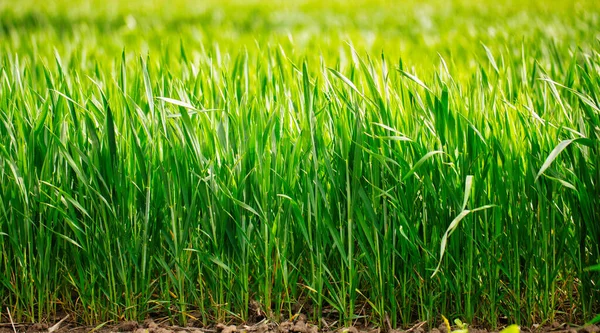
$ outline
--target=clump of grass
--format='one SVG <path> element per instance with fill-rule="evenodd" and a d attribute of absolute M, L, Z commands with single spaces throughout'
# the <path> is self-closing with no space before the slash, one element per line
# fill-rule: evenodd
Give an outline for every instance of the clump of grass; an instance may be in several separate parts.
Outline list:
<path fill-rule="evenodd" d="M 317 321 L 326 316 L 346 325 L 359 321 L 382 325 L 387 317 L 394 328 L 448 314 L 473 323 L 495 327 L 502 316 L 524 325 L 562 318 L 574 322 L 591 318 L 599 306 L 598 272 L 585 269 L 600 257 L 600 159 L 600 59 L 595 26 L 600 11 L 594 2 L 548 4 L 542 17 L 535 2 L 473 5 L 459 0 L 454 6 L 423 7 L 409 1 L 395 8 L 378 1 L 345 6 L 312 2 L 301 5 L 229 4 L 201 9 L 180 1 L 161 16 L 161 6 L 151 1 L 147 8 L 99 6 L 96 10 L 59 1 L 56 6 L 0 5 L 0 195 L 0 301 L 9 307 L 16 321 L 40 321 L 65 310 L 85 324 L 166 314 L 175 322 L 251 320 L 251 303 L 272 320 L 291 318 L 301 310 Z M 379 23 L 368 26 L 361 13 Z M 280 22 L 277 16 L 296 14 Z M 335 21 L 347 29 L 340 33 Z M 231 21 L 218 19 L 223 12 Z"/>

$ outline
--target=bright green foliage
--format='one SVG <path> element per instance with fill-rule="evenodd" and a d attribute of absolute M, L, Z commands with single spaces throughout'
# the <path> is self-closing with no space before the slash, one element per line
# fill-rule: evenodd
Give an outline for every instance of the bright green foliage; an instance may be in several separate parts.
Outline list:
<path fill-rule="evenodd" d="M 272 320 L 286 319 L 301 311 L 318 320 L 324 314 L 348 324 L 357 319 L 381 325 L 388 315 L 393 326 L 408 325 L 416 320 L 435 320 L 442 313 L 471 323 L 496 326 L 501 316 L 524 325 L 561 318 L 580 323 L 598 313 L 600 271 L 585 270 L 600 258 L 600 6 L 598 1 L 504 1 L 434 0 L 428 3 L 371 1 L 253 2 L 219 4 L 215 1 L 22 0 L 0 2 L 0 303 L 8 307 L 16 321 L 38 321 L 65 310 L 83 323 L 142 318 L 159 313 L 183 323 L 194 317 L 204 322 L 251 319 L 250 303 L 255 300 Z"/>

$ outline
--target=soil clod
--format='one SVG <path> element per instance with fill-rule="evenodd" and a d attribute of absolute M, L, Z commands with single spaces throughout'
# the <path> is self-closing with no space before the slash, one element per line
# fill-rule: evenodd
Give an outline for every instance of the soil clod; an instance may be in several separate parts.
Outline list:
<path fill-rule="evenodd" d="M 359 333 L 358 329 L 356 327 L 350 326 L 351 327 L 344 328 L 340 330 L 339 329 L 339 333 Z"/>
<path fill-rule="evenodd" d="M 439 332 L 442 333 L 448 333 L 447 330 L 447 328 L 445 324 L 443 323 L 441 323 L 438 327 Z"/>
<path fill-rule="evenodd" d="M 218 332 L 225 333 L 232 333 L 237 332 L 237 328 L 235 325 L 231 325 L 227 326 L 223 324 L 218 324 L 216 327 Z"/>
<path fill-rule="evenodd" d="M 158 324 L 157 324 L 151 319 L 146 319 L 143 324 L 144 327 L 150 329 L 154 329 L 158 328 Z"/>
<path fill-rule="evenodd" d="M 284 321 L 286 322 L 283 322 L 278 326 L 277 331 L 281 333 L 288 333 L 292 331 L 292 327 L 295 325 L 293 323 L 289 321 Z"/>
<path fill-rule="evenodd" d="M 308 333 L 308 328 L 305 322 L 303 321 L 298 321 L 292 326 L 292 330 L 293 332 L 304 333 Z"/>
<path fill-rule="evenodd" d="M 46 324 L 37 323 L 32 325 L 27 328 L 27 332 L 31 333 L 36 332 L 40 332 L 45 331 L 47 330 L 49 326 Z"/>
<path fill-rule="evenodd" d="M 584 327 L 578 332 L 589 333 L 595 333 L 600 332 L 600 327 L 596 325 L 589 325 Z"/>
<path fill-rule="evenodd" d="M 139 326 L 137 322 L 135 321 L 126 321 L 116 326 L 115 328 L 117 332 L 128 332 L 135 331 Z"/>

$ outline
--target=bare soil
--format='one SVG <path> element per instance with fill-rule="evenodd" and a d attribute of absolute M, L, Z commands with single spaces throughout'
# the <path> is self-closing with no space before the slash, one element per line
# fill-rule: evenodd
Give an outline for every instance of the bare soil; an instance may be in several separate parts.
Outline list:
<path fill-rule="evenodd" d="M 0 323 L 0 333 L 35 333 L 39 332 L 50 333 L 85 333 L 90 332 L 105 333 L 122 332 L 145 333 L 448 333 L 444 326 L 428 328 L 426 322 L 421 322 L 416 324 L 408 330 L 401 330 L 376 328 L 354 327 L 339 328 L 335 329 L 327 327 L 326 322 L 321 328 L 307 321 L 306 316 L 300 315 L 293 321 L 285 321 L 280 324 L 264 321 L 251 325 L 231 325 L 219 324 L 213 327 L 195 327 L 191 326 L 185 327 L 175 326 L 149 319 L 141 323 L 130 321 L 123 322 L 116 325 L 97 327 L 83 327 L 67 321 L 63 322 L 58 326 L 39 323 L 35 324 L 22 324 Z M 553 325 L 545 326 L 522 327 L 521 331 L 527 333 L 600 333 L 600 326 L 596 325 L 581 327 L 571 327 L 566 324 L 553 323 Z M 497 333 L 497 331 L 474 328 L 469 328 L 469 333 Z"/>

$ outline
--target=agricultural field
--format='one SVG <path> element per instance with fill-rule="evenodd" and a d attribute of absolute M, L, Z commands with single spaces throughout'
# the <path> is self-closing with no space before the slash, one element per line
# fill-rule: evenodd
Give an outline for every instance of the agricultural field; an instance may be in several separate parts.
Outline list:
<path fill-rule="evenodd" d="M 289 323 L 299 319 L 323 330 L 351 327 L 425 330 L 439 327 L 443 316 L 493 331 L 509 325 L 584 325 L 600 312 L 600 1 L 482 0 L 230 1 L 154 0 L 0 0 L 0 323 L 53 323 L 69 314 L 70 325 L 95 326 L 159 319 L 171 325 L 205 327 L 221 324 Z"/>

